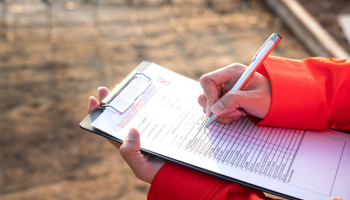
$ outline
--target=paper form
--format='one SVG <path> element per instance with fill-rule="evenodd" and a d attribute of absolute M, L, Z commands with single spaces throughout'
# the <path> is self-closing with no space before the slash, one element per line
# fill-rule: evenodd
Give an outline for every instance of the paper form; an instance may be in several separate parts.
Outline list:
<path fill-rule="evenodd" d="M 305 131 L 256 126 L 248 118 L 244 117 L 239 120 L 228 125 L 224 125 L 217 123 L 210 125 L 208 130 L 198 130 L 202 122 L 197 123 L 195 127 L 180 144 L 179 148 L 184 150 L 216 161 L 217 162 L 266 177 L 280 181 L 285 182 L 292 163 L 297 151 Z"/>
<path fill-rule="evenodd" d="M 202 109 L 197 102 L 197 98 L 202 91 L 198 82 L 194 81 L 152 63 L 144 73 L 151 77 L 153 81 L 144 93 L 121 115 L 110 109 L 106 109 L 93 123 L 93 126 L 122 140 L 126 137 L 128 131 L 132 126 L 137 128 L 140 132 L 141 138 L 141 147 L 165 156 L 220 174 L 275 191 L 304 199 L 332 199 L 332 192 L 339 166 L 345 147 L 345 140 L 329 137 L 316 133 L 309 133 L 309 131 L 271 127 L 257 126 L 246 117 L 227 125 L 214 122 L 206 130 L 202 129 L 205 118 Z M 312 141 L 316 140 L 320 143 L 314 144 Z M 319 175 L 326 172 L 326 175 Z"/>

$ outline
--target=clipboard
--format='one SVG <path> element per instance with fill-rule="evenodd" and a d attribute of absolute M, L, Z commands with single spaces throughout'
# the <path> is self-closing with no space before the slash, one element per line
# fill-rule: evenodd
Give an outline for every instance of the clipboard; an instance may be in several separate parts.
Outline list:
<path fill-rule="evenodd" d="M 134 70 L 109 94 L 101 103 L 99 108 L 91 112 L 79 125 L 83 129 L 101 136 L 110 139 L 119 143 L 123 143 L 123 141 L 111 135 L 96 128 L 91 125 L 106 109 L 111 109 L 115 112 L 120 112 L 121 114 L 124 110 L 113 107 L 109 103 L 116 99 L 120 95 L 122 95 L 129 85 L 134 81 L 137 76 L 144 76 L 150 79 L 147 75 L 143 74 L 143 73 L 153 62 L 144 61 Z M 145 149 L 141 148 L 140 150 L 143 154 L 173 162 L 208 174 L 236 183 L 252 188 L 285 198 L 293 200 L 299 200 L 297 198 L 265 188 L 246 182 L 236 179 L 198 167 L 166 156 L 161 155 L 155 152 Z M 132 105 L 132 104 L 137 98 L 138 94 L 137 93 L 136 99 L 130 98 L 128 104 Z M 149 81 L 154 81 L 153 79 Z"/>
<path fill-rule="evenodd" d="M 131 82 L 137 78 L 137 75 L 142 75 L 146 77 L 151 81 L 151 80 L 147 75 L 143 74 L 143 73 L 147 67 L 151 65 L 153 63 L 146 61 L 144 61 L 134 70 L 112 91 L 100 104 L 99 108 L 91 112 L 79 125 L 82 129 L 89 131 L 104 137 L 120 143 L 123 143 L 123 141 L 113 136 L 98 129 L 93 127 L 91 124 L 93 122 L 102 114 L 105 109 L 109 108 L 119 113 L 123 113 L 136 99 L 127 103 L 130 105 L 123 109 L 119 109 L 114 107 L 108 104 L 118 97 L 126 88 Z M 137 96 L 138 96 L 142 94 L 138 94 Z"/>

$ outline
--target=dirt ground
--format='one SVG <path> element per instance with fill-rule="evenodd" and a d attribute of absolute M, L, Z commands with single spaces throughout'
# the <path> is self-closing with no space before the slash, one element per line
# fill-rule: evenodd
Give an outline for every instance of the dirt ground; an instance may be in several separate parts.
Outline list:
<path fill-rule="evenodd" d="M 118 83 L 143 60 L 151 61 L 184 75 L 197 80 L 204 74 L 234 62 L 247 64 L 266 39 L 274 32 L 279 33 L 283 38 L 271 55 L 302 59 L 310 56 L 278 18 L 276 18 L 261 0 L 167 0 L 131 1 L 113 0 L 56 1 L 52 4 L 36 0 L 0 1 L 0 102 L 0 200 L 33 199 L 145 199 L 150 185 L 138 180 L 122 159 L 117 150 L 103 138 L 78 128 L 79 122 L 87 116 L 87 101 L 90 95 L 97 96 L 97 89 L 100 85 L 112 88 Z"/>

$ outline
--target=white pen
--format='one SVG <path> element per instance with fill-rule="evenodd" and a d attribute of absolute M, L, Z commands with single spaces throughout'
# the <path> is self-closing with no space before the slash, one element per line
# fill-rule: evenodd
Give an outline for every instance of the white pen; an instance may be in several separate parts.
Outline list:
<path fill-rule="evenodd" d="M 255 55 L 248 66 L 248 67 L 244 72 L 230 91 L 234 91 L 242 89 L 249 79 L 255 72 L 262 63 L 282 38 L 277 34 L 273 33 L 263 45 Z M 220 115 L 216 115 L 213 113 L 208 119 L 204 127 L 205 128 L 207 128 L 211 123 L 217 119 Z"/>

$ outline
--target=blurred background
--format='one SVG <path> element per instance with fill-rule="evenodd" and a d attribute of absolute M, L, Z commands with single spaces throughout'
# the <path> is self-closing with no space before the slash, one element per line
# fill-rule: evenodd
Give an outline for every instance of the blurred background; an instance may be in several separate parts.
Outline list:
<path fill-rule="evenodd" d="M 312 56 L 262 0 L 75 0 L 51 0 L 0 0 L 0 140 L 0 199 L 8 200 L 23 199 L 146 199 L 149 185 L 136 179 L 115 148 L 105 139 L 79 128 L 78 124 L 87 116 L 87 103 L 90 96 L 98 96 L 97 89 L 100 85 L 112 89 L 142 61 L 151 61 L 196 80 L 204 74 L 235 62 L 247 64 L 266 39 L 275 31 L 284 38 L 271 55 L 300 59 Z M 302 0 L 305 4 L 314 9 L 315 15 L 320 14 L 328 25 L 339 32 L 339 26 L 330 21 L 331 15 L 321 15 L 323 9 L 336 13 L 345 6 L 334 8 L 333 4 L 327 3 L 317 5 L 311 0 Z M 340 34 L 340 43 L 346 47 L 347 43 L 344 36 Z"/>

